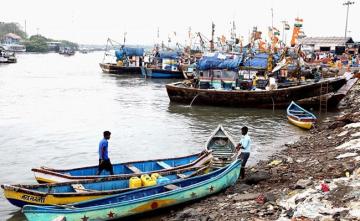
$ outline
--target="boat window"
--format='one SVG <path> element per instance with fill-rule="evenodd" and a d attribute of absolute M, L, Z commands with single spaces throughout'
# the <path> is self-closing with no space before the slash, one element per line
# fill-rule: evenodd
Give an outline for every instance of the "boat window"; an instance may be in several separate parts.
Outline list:
<path fill-rule="evenodd" d="M 213 74 L 214 72 L 214 77 L 217 78 L 221 78 L 222 74 L 220 70 L 214 70 Z"/>
<path fill-rule="evenodd" d="M 236 72 L 232 71 L 228 71 L 224 70 L 222 76 L 224 78 L 229 78 L 234 79 L 236 74 Z"/>

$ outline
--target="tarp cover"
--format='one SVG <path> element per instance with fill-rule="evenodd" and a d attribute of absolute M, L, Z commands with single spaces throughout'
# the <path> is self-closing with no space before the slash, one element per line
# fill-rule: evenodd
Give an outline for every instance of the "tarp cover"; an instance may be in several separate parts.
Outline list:
<path fill-rule="evenodd" d="M 268 54 L 264 53 L 258 53 L 260 54 L 256 54 L 252 57 L 247 57 L 247 58 L 244 64 L 244 67 L 248 68 L 259 69 L 265 69 L 267 68 L 268 60 Z"/>
<path fill-rule="evenodd" d="M 205 56 L 198 61 L 197 69 L 201 70 L 218 69 L 238 70 L 240 65 L 242 61 L 242 57 L 237 56 L 234 58 L 229 58 L 222 54 L 216 53 L 214 54 L 209 56 Z"/>
<path fill-rule="evenodd" d="M 159 56 L 162 60 L 164 58 L 171 59 L 178 59 L 180 56 L 180 52 L 176 51 L 161 51 L 163 52 L 159 52 Z"/>
<path fill-rule="evenodd" d="M 134 48 L 128 47 L 124 47 L 115 51 L 115 56 L 116 54 L 117 59 L 122 59 L 124 55 L 125 56 L 143 56 L 144 54 L 144 48 Z"/>

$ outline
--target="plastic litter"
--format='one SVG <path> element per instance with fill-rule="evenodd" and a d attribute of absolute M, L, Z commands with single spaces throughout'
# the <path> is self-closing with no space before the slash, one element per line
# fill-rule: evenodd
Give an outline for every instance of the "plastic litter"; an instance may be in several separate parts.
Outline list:
<path fill-rule="evenodd" d="M 282 163 L 282 160 L 274 160 L 267 165 L 271 166 L 276 166 Z"/>

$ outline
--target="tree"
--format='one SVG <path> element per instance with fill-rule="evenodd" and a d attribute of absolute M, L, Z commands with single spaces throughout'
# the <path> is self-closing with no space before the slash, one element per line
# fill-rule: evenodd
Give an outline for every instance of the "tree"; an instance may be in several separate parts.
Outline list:
<path fill-rule="evenodd" d="M 21 29 L 19 24 L 17 23 L 11 22 L 13 23 L 8 23 L 0 22 L 0 39 L 2 39 L 5 35 L 9 33 L 13 33 L 23 38 L 24 40 L 27 37 L 25 32 Z"/>
<path fill-rule="evenodd" d="M 48 46 L 47 44 L 48 40 L 46 37 L 39 35 L 33 35 L 25 42 L 26 50 L 26 51 L 31 52 L 47 52 L 49 51 Z"/>

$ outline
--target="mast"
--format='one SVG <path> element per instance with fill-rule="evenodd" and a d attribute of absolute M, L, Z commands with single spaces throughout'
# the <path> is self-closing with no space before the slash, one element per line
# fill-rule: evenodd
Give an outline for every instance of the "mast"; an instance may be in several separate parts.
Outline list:
<path fill-rule="evenodd" d="M 126 38 L 127 32 L 124 32 L 123 44 L 125 47 Z"/>
<path fill-rule="evenodd" d="M 215 25 L 212 21 L 212 32 L 211 36 L 210 49 L 211 52 L 214 52 L 214 37 L 215 29 Z"/>
<path fill-rule="evenodd" d="M 355 4 L 355 2 L 348 1 L 342 4 L 345 6 L 347 6 L 346 20 L 345 29 L 345 41 L 347 37 L 348 19 L 349 9 L 350 5 Z"/>

